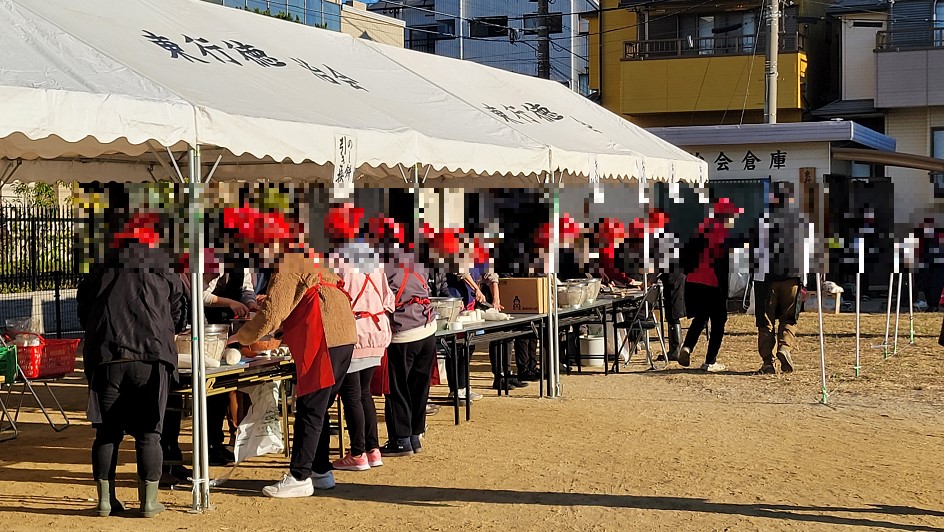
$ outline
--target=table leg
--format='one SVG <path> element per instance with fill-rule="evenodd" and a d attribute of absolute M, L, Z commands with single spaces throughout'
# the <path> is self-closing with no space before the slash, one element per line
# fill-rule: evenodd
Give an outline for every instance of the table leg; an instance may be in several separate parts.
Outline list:
<path fill-rule="evenodd" d="M 281 403 L 282 423 L 283 436 L 284 452 L 285 458 L 290 458 L 291 454 L 290 449 L 289 426 L 288 421 L 288 410 L 286 388 L 286 381 L 279 381 L 280 399 Z"/>
<path fill-rule="evenodd" d="M 470 375 L 471 353 L 471 348 L 468 341 L 468 336 L 466 336 L 464 340 L 466 348 L 466 353 L 465 362 L 463 370 L 465 373 L 467 394 L 465 403 L 466 417 L 466 421 L 470 421 L 471 417 L 471 394 Z"/>
<path fill-rule="evenodd" d="M 538 342 L 541 351 L 537 356 L 538 369 L 537 369 L 539 377 L 538 381 L 539 385 L 539 398 L 543 398 L 544 383 L 543 376 L 545 367 L 543 361 L 543 354 L 545 347 L 545 342 L 543 336 L 543 328 L 540 323 L 536 324 L 535 322 L 531 322 L 529 325 Z"/>
<path fill-rule="evenodd" d="M 604 339 L 603 340 L 603 350 L 604 374 L 607 375 L 609 374 L 608 367 L 607 355 L 608 351 L 608 340 L 606 332 L 607 330 L 606 326 L 607 322 L 606 317 L 607 315 L 606 308 L 605 306 L 600 308 L 597 312 L 602 326 Z"/>
<path fill-rule="evenodd" d="M 454 412 L 454 424 L 459 426 L 460 422 L 459 414 L 458 379 L 459 372 L 458 361 L 458 352 L 455 337 L 453 334 L 450 338 L 448 345 L 444 342 L 444 346 L 446 347 L 446 357 L 453 357 L 453 373 L 447 376 L 456 389 L 456 393 L 453 394 L 452 400 Z"/>

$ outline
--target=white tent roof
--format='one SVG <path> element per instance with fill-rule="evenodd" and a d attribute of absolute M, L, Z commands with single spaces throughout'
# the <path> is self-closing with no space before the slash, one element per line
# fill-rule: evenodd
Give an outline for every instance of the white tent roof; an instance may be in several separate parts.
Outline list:
<path fill-rule="evenodd" d="M 155 165 L 155 152 L 195 145 L 218 147 L 224 163 L 217 176 L 230 179 L 274 178 L 327 179 L 340 134 L 355 139 L 359 171 L 378 178 L 397 166 L 428 165 L 434 177 L 461 177 L 475 174 L 531 176 L 554 170 L 588 177 L 596 166 L 603 176 L 699 181 L 707 175 L 704 163 L 556 84 L 464 62 L 379 45 L 340 34 L 195 0 L 99 0 L 79 3 L 69 0 L 0 0 L 0 158 L 59 159 L 37 163 L 18 176 L 103 178 L 111 161 L 124 160 L 118 175 L 148 178 L 141 170 Z M 507 120 L 508 107 L 513 107 L 521 119 Z"/>

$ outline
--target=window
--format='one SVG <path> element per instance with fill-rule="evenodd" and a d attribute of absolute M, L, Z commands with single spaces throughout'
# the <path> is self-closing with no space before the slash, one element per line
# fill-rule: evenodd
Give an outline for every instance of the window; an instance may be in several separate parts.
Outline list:
<path fill-rule="evenodd" d="M 931 130 L 931 156 L 940 159 L 944 159 L 944 128 L 935 128 Z M 944 198 L 944 172 L 931 172 L 931 181 L 934 187 L 934 198 Z"/>
<path fill-rule="evenodd" d="M 549 34 L 559 34 L 563 33 L 563 14 L 559 12 L 557 13 L 549 13 L 547 16 L 547 21 L 549 30 Z M 540 27 L 540 17 L 535 14 L 524 15 L 524 33 L 527 35 L 537 35 Z"/>
<path fill-rule="evenodd" d="M 944 0 L 937 0 L 934 7 L 933 19 L 934 19 L 932 35 L 933 47 L 944 47 Z"/>
<path fill-rule="evenodd" d="M 508 16 L 497 16 L 495 17 L 483 17 L 473 19 L 470 23 L 470 36 L 478 38 L 504 37 L 508 35 Z"/>
<path fill-rule="evenodd" d="M 437 27 L 436 31 L 442 35 L 436 35 L 435 37 L 440 40 L 447 39 L 452 39 L 456 34 L 456 19 L 447 19 L 443 20 L 437 20 Z"/>
<path fill-rule="evenodd" d="M 437 39 L 437 25 L 427 25 L 423 26 L 416 26 L 412 28 L 408 28 L 408 37 L 405 48 L 426 53 L 435 53 L 435 43 Z"/>

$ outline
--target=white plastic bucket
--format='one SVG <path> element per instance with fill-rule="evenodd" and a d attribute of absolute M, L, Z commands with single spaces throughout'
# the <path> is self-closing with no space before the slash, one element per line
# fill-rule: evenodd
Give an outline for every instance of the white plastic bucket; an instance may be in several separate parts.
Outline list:
<path fill-rule="evenodd" d="M 595 336 L 583 335 L 579 337 L 580 363 L 582 367 L 603 367 L 605 363 L 604 344 L 604 336 Z"/>

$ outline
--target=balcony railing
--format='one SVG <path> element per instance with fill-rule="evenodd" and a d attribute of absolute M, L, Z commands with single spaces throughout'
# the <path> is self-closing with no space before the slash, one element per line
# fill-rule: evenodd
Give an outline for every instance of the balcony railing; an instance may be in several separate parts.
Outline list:
<path fill-rule="evenodd" d="M 914 50 L 940 48 L 944 48 L 944 26 L 923 28 L 879 31 L 876 35 L 876 52 L 885 52 L 905 50 Z"/>
<path fill-rule="evenodd" d="M 767 40 L 766 35 L 762 34 L 756 37 L 752 35 L 740 36 L 727 36 L 631 41 L 624 42 L 624 59 L 632 60 L 724 55 L 741 55 L 764 54 L 767 48 Z M 805 48 L 805 40 L 804 35 L 797 33 L 781 33 L 779 45 L 780 53 L 795 53 L 801 51 Z"/>

